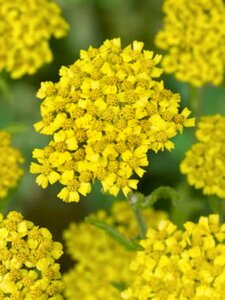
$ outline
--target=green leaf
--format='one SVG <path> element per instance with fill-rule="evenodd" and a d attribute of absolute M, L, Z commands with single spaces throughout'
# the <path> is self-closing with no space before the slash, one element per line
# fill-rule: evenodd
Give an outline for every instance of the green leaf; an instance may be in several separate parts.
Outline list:
<path fill-rule="evenodd" d="M 91 224 L 104 231 L 111 237 L 115 240 L 125 248 L 129 251 L 135 251 L 144 249 L 142 247 L 142 246 L 137 243 L 126 238 L 125 236 L 118 232 L 115 228 L 108 224 L 102 221 L 92 217 L 86 217 L 85 220 L 87 223 Z"/>

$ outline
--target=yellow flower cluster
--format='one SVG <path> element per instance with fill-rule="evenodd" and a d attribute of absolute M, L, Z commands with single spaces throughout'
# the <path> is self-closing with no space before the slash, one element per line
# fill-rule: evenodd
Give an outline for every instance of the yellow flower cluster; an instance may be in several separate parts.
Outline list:
<path fill-rule="evenodd" d="M 63 285 L 62 278 L 59 268 L 59 264 L 54 261 L 62 255 L 62 244 L 58 242 L 53 242 L 51 233 L 45 228 L 40 228 L 29 221 L 23 219 L 22 215 L 15 211 L 11 211 L 4 219 L 2 214 L 0 214 L 0 299 L 5 300 L 9 299 L 18 300 L 32 300 L 36 299 L 41 300 L 45 300 L 49 299 L 56 300 L 62 300 Z"/>
<path fill-rule="evenodd" d="M 142 51 L 144 43 L 135 41 L 124 49 L 121 48 L 120 38 L 111 40 L 106 40 L 99 49 L 90 47 L 87 51 L 81 50 L 80 59 L 68 68 L 63 66 L 60 70 L 60 79 L 58 83 L 43 82 L 36 96 L 42 100 L 41 109 L 42 120 L 35 124 L 35 129 L 40 133 L 54 136 L 46 148 L 34 150 L 33 157 L 37 159 L 39 164 L 35 163 L 31 164 L 31 173 L 41 173 L 37 178 L 37 183 L 44 188 L 58 181 L 64 186 L 57 196 L 66 202 L 79 201 L 79 194 L 85 195 L 91 191 L 91 183 L 96 180 L 100 181 L 104 191 L 116 196 L 120 190 L 126 195 L 133 189 L 137 188 L 138 180 L 133 177 L 135 172 L 141 178 L 144 173 L 143 167 L 148 165 L 147 153 L 150 149 L 156 152 L 166 149 L 171 150 L 175 145 L 169 140 L 176 135 L 178 131 L 182 132 L 183 126 L 194 126 L 194 119 L 187 119 L 190 113 L 186 107 L 181 113 L 179 112 L 180 96 L 165 89 L 162 81 L 156 81 L 163 71 L 156 66 L 162 58 L 158 55 L 154 56 L 152 51 Z"/>
<path fill-rule="evenodd" d="M 126 283 L 130 281 L 131 277 L 131 273 L 129 270 L 129 264 L 135 253 L 126 250 L 104 232 L 90 224 L 84 223 L 77 224 L 72 223 L 69 228 L 64 233 L 64 237 L 68 247 L 68 252 L 76 263 L 73 269 L 64 275 L 65 289 L 65 298 L 69 300 L 79 299 L 86 300 L 115 300 L 120 299 L 120 293 L 117 287 L 124 288 Z M 138 229 L 133 215 L 126 202 L 116 202 L 113 207 L 110 216 L 104 211 L 100 211 L 94 216 L 97 218 L 116 227 L 119 232 L 127 236 L 132 237 L 138 234 Z M 147 208 L 144 212 L 149 226 L 156 228 L 160 220 L 168 218 L 166 214 L 162 212 L 157 212 Z"/>
<path fill-rule="evenodd" d="M 225 224 L 219 225 L 219 215 L 211 215 L 208 217 L 201 217 L 197 224 L 190 222 L 184 224 L 185 231 L 177 230 L 175 225 L 168 221 L 164 221 L 160 222 L 158 230 L 150 229 L 148 231 L 146 240 L 140 242 L 145 251 L 138 251 L 136 257 L 131 263 L 130 268 L 135 274 L 135 279 L 127 290 L 122 293 L 122 299 L 133 300 L 146 300 L 150 299 L 159 300 L 175 300 L 179 299 L 186 300 L 212 300 L 225 299 L 225 292 L 224 288 L 225 276 Z"/>
<path fill-rule="evenodd" d="M 48 40 L 53 36 L 56 38 L 60 38 L 64 36 L 68 29 L 68 25 L 60 15 L 60 8 L 54 2 L 47 0 L 0 0 L 0 71 L 4 69 L 11 74 L 12 78 L 18 78 L 26 74 L 32 74 L 44 64 L 52 61 L 52 53 L 50 49 Z"/>
<path fill-rule="evenodd" d="M 196 136 L 199 142 L 193 145 L 189 151 L 187 151 L 185 159 L 181 162 L 180 168 L 182 173 L 187 175 L 187 177 L 189 184 L 194 186 L 197 189 L 203 189 L 203 193 L 209 195 L 214 194 L 221 198 L 225 198 L 225 192 L 224 188 L 225 184 L 225 146 L 225 134 L 224 136 L 225 128 L 225 116 L 219 115 L 205 116 L 201 118 L 198 124 L 198 128 L 196 132 Z"/>
<path fill-rule="evenodd" d="M 167 52 L 162 62 L 165 72 L 170 73 L 174 73 L 178 80 L 189 82 L 195 86 L 201 86 L 208 83 L 218 85 L 223 81 L 225 62 L 225 6 L 223 0 L 196 0 L 194 1 L 180 0 L 175 1 L 171 0 L 165 0 L 163 10 L 165 14 L 164 21 L 164 28 L 160 31 L 156 37 L 156 45 Z"/>
<path fill-rule="evenodd" d="M 0 198 L 3 198 L 7 196 L 8 192 L 9 189 L 15 187 L 23 174 L 23 170 L 21 169 L 19 165 L 23 162 L 23 159 L 21 153 L 16 149 L 11 146 L 11 137 L 9 133 L 0 130 Z"/>

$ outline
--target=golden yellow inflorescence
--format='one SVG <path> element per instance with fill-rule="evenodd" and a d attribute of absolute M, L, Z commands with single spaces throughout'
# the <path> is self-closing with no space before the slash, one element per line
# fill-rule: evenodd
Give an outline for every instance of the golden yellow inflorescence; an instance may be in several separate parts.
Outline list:
<path fill-rule="evenodd" d="M 219 115 L 204 116 L 200 119 L 196 133 L 196 135 L 198 142 L 193 145 L 190 150 L 188 150 L 184 159 L 181 163 L 180 168 L 182 173 L 187 175 L 187 179 L 189 184 L 194 186 L 197 189 L 203 189 L 203 193 L 209 195 L 216 195 L 220 198 L 225 198 L 225 192 L 224 188 L 225 184 L 225 147 L 224 149 L 225 141 L 225 116 Z"/>
<path fill-rule="evenodd" d="M 193 85 L 198 87 L 208 83 L 218 85 L 223 81 L 225 64 L 225 6 L 223 0 L 196 0 L 194 1 L 180 0 L 175 1 L 171 0 L 165 0 L 163 5 L 164 15 L 163 28 L 156 37 L 156 45 L 167 52 L 162 62 L 162 65 L 166 73 L 174 73 L 178 80 L 189 82 Z"/>
<path fill-rule="evenodd" d="M 11 211 L 4 219 L 2 214 L 0 214 L 0 299 L 4 300 L 9 299 L 21 300 L 19 299 L 30 300 L 34 299 L 43 300 L 49 299 L 56 300 L 62 300 L 63 284 L 59 265 L 55 262 L 62 254 L 62 244 L 58 242 L 53 242 L 51 233 L 45 228 L 40 228 L 29 221 L 23 219 L 22 215 L 15 211 Z"/>
<path fill-rule="evenodd" d="M 20 152 L 16 149 L 11 146 L 11 135 L 5 131 L 0 130 L 0 198 L 3 198 L 7 196 L 9 189 L 10 189 L 16 186 L 19 180 L 23 174 L 23 170 L 21 169 L 20 164 L 24 161 L 22 156 Z"/>
<path fill-rule="evenodd" d="M 64 36 L 68 29 L 68 25 L 64 19 L 60 15 L 60 8 L 53 1 L 45 0 L 0 0 L 0 71 L 4 69 L 11 74 L 12 78 L 19 78 L 25 74 L 33 74 L 44 64 L 52 61 L 52 53 L 49 46 L 49 39 L 53 36 L 56 38 L 60 38 Z"/>
<path fill-rule="evenodd" d="M 36 180 L 38 184 L 44 188 L 58 181 L 64 186 L 57 196 L 67 202 L 79 202 L 79 194 L 86 195 L 91 191 L 91 183 L 96 180 L 100 181 L 104 191 L 116 196 L 120 190 L 126 195 L 132 190 L 137 188 L 138 181 L 134 176 L 135 172 L 141 178 L 144 173 L 144 168 L 148 165 L 147 153 L 150 149 L 156 152 L 163 149 L 171 150 L 175 145 L 169 140 L 176 135 L 178 131 L 182 132 L 184 126 L 194 126 L 194 118 L 188 119 L 190 112 L 187 108 L 179 113 L 180 96 L 164 88 L 163 81 L 157 81 L 163 71 L 157 67 L 161 57 L 150 51 L 142 51 L 144 43 L 135 41 L 124 49 L 121 48 L 120 38 L 111 40 L 106 40 L 99 49 L 90 47 L 87 51 L 81 50 L 79 60 L 69 67 L 61 67 L 60 72 L 60 79 L 58 83 L 43 82 L 36 96 L 42 100 L 41 109 L 42 121 L 35 123 L 35 129 L 39 132 L 53 137 L 44 149 L 34 149 L 33 156 L 39 163 L 31 163 L 31 173 L 40 173 Z"/>
<path fill-rule="evenodd" d="M 120 299 L 120 293 L 119 288 L 124 289 L 127 283 L 130 282 L 133 275 L 129 270 L 129 265 L 133 257 L 134 259 L 135 252 L 128 251 L 119 244 L 104 232 L 90 224 L 83 222 L 79 224 L 72 223 L 68 229 L 64 233 L 64 238 L 67 244 L 68 252 L 74 261 L 76 261 L 75 266 L 67 273 L 63 275 L 65 286 L 65 299 L 70 300 L 78 299 L 87 300 L 91 299 L 100 300 L 115 300 Z M 138 235 L 138 230 L 137 225 L 130 208 L 127 202 L 116 202 L 111 210 L 111 214 L 107 214 L 105 211 L 99 211 L 93 216 L 115 227 L 121 233 L 130 238 L 134 237 Z M 167 219 L 166 213 L 159 211 L 155 211 L 152 209 L 147 209 L 143 211 L 149 227 L 156 228 L 162 219 Z"/>
<path fill-rule="evenodd" d="M 159 230 L 149 229 L 147 234 L 147 238 L 140 242 L 145 251 L 138 251 L 136 256 L 129 267 L 134 274 L 135 278 L 126 291 L 122 292 L 122 298 L 129 300 L 146 300 L 151 299 L 160 300 L 164 299 L 173 300 L 179 299 L 188 300 L 208 300 L 225 299 L 225 293 L 224 287 L 225 277 L 225 224 L 219 225 L 219 215 L 211 215 L 208 217 L 201 217 L 198 223 L 186 222 L 184 225 L 185 231 L 178 230 L 174 224 L 168 221 L 162 221 L 159 225 Z"/>

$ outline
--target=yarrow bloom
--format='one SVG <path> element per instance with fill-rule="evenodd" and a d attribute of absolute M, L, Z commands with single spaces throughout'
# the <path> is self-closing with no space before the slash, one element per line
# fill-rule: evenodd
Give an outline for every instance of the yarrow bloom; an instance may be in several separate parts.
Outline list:
<path fill-rule="evenodd" d="M 20 151 L 11 146 L 11 135 L 8 133 L 4 131 L 0 130 L 0 198 L 3 198 L 7 196 L 9 189 L 10 189 L 16 186 L 19 180 L 23 174 L 23 170 L 21 169 L 20 164 L 24 161 Z"/>
<path fill-rule="evenodd" d="M 178 80 L 189 82 L 193 85 L 199 87 L 205 84 L 210 83 L 218 85 L 223 81 L 225 62 L 225 6 L 223 0 L 196 0 L 194 1 L 180 0 L 175 1 L 171 0 L 164 0 L 163 10 L 165 15 L 163 23 L 163 29 L 156 35 L 156 45 L 167 52 L 162 62 L 162 65 L 166 73 L 174 73 Z"/>
<path fill-rule="evenodd" d="M 36 180 L 43 188 L 58 181 L 64 186 L 57 196 L 66 202 L 79 201 L 79 194 L 86 195 L 91 191 L 91 183 L 96 180 L 100 181 L 104 191 L 116 196 L 120 190 L 126 195 L 132 190 L 137 188 L 138 180 L 134 177 L 134 173 L 141 178 L 145 172 L 143 168 L 148 165 L 147 153 L 150 149 L 156 152 L 164 149 L 171 150 L 175 145 L 169 140 L 176 135 L 178 131 L 182 132 L 183 126 L 194 126 L 194 119 L 187 119 L 191 112 L 186 108 L 179 113 L 180 98 L 179 94 L 174 94 L 169 90 L 165 89 L 162 81 L 157 81 L 163 71 L 157 67 L 161 57 L 150 51 L 142 51 L 144 44 L 136 41 L 123 50 L 119 39 L 106 40 L 100 48 L 90 48 L 86 51 L 81 51 L 79 60 L 69 67 L 61 67 L 60 72 L 60 79 L 58 83 L 43 82 L 36 96 L 42 100 L 41 107 L 42 120 L 34 125 L 38 132 L 53 136 L 48 145 L 43 149 L 35 149 L 32 156 L 37 159 L 38 163 L 31 163 L 31 173 L 40 173 Z"/>
<path fill-rule="evenodd" d="M 150 299 L 159 300 L 167 299 L 170 300 L 181 299 L 185 300 L 218 299 L 225 299 L 225 292 L 224 288 L 225 276 L 225 224 L 219 225 L 219 215 L 211 215 L 208 217 L 201 217 L 198 223 L 186 222 L 184 225 L 185 230 L 178 230 L 174 224 L 169 221 L 164 221 L 160 222 L 158 230 L 148 229 L 146 240 L 142 240 L 140 243 L 144 250 L 138 251 L 136 256 L 130 266 L 131 271 L 135 274 L 135 279 L 127 290 L 122 293 L 122 299 L 133 300 L 146 300 Z"/>
<path fill-rule="evenodd" d="M 56 38 L 60 38 L 64 36 L 68 29 L 68 25 L 64 19 L 60 15 L 60 8 L 53 1 L 45 0 L 0 0 L 0 71 L 4 69 L 11 74 L 12 78 L 19 78 L 26 74 L 33 74 L 44 64 L 52 61 L 52 53 L 49 46 L 49 39 L 53 36 Z"/>
<path fill-rule="evenodd" d="M 123 289 L 131 279 L 131 273 L 129 270 L 129 263 L 134 256 L 135 252 L 128 251 L 110 237 L 104 232 L 90 224 L 83 222 L 79 224 L 72 223 L 64 233 L 64 238 L 67 244 L 68 252 L 74 261 L 76 261 L 75 266 L 67 273 L 63 275 L 65 286 L 65 299 L 70 300 L 78 299 L 87 300 L 91 299 L 100 300 L 116 300 L 120 299 L 120 292 L 118 288 Z M 126 202 L 116 202 L 113 207 L 110 215 L 103 211 L 97 212 L 94 216 L 100 220 L 112 225 L 121 233 L 130 238 L 138 235 L 138 230 L 136 222 L 128 205 Z M 156 228 L 160 220 L 168 218 L 166 213 L 149 209 L 145 209 L 144 214 L 149 226 Z"/>
<path fill-rule="evenodd" d="M 180 168 L 182 173 L 187 175 L 187 179 L 189 184 L 194 186 L 197 189 L 203 189 L 203 193 L 209 195 L 216 195 L 221 198 L 225 198 L 225 189 L 224 191 L 225 184 L 225 147 L 224 149 L 225 142 L 225 138 L 224 134 L 225 130 L 225 116 L 217 114 L 218 115 L 205 116 L 200 119 L 196 133 L 196 135 L 198 142 L 193 145 L 190 150 L 188 150 L 184 159 L 181 163 Z"/>
<path fill-rule="evenodd" d="M 63 285 L 59 265 L 55 262 L 62 254 L 62 244 L 58 242 L 53 242 L 51 233 L 45 228 L 40 228 L 29 221 L 25 220 L 21 214 L 15 211 L 10 211 L 5 219 L 1 213 L 0 216 L 0 299 L 30 300 L 34 299 L 43 300 L 49 299 L 56 300 L 62 300 Z"/>

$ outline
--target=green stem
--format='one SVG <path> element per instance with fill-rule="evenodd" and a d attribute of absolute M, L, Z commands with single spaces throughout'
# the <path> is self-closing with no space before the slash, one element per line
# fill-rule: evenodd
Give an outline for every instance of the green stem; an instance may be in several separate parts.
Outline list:
<path fill-rule="evenodd" d="M 146 225 L 144 217 L 140 209 L 141 208 L 133 208 L 133 212 L 137 222 L 139 228 L 140 236 L 143 240 L 146 236 L 147 228 L 147 225 Z"/>
<path fill-rule="evenodd" d="M 144 216 L 143 215 L 140 206 L 138 205 L 139 199 L 140 201 L 139 197 L 143 196 L 142 195 L 137 193 L 136 194 L 132 194 L 128 196 L 128 199 L 127 199 L 131 207 L 135 217 L 137 223 L 139 228 L 139 231 L 141 239 L 143 239 L 146 237 L 147 227 Z"/>

